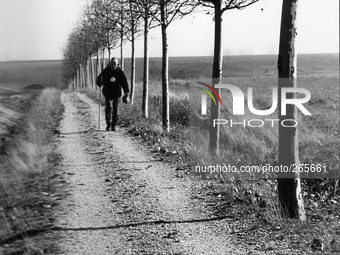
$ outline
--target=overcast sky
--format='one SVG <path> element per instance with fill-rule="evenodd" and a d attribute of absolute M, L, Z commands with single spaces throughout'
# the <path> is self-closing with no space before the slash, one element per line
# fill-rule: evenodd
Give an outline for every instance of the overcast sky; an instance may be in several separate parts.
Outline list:
<path fill-rule="evenodd" d="M 62 50 L 68 34 L 74 26 L 80 14 L 81 7 L 87 0 L 0 0 L 0 60 L 62 59 Z M 242 11 L 234 10 L 225 12 L 223 19 L 223 41 L 224 53 L 233 55 L 244 54 L 277 54 L 282 0 L 263 0 L 258 3 Z M 299 0 L 298 19 L 298 35 L 297 40 L 298 53 L 339 53 L 339 0 Z M 169 27 L 169 56 L 201 56 L 212 55 L 213 49 L 214 23 L 211 15 L 200 13 L 175 22 Z M 161 56 L 161 44 L 160 27 L 150 31 L 150 53 L 152 57 Z M 140 38 L 137 47 L 137 56 L 142 56 L 142 38 Z M 130 47 L 128 43 L 125 48 L 125 56 L 130 57 Z M 119 51 L 115 50 L 113 54 L 119 56 Z"/>

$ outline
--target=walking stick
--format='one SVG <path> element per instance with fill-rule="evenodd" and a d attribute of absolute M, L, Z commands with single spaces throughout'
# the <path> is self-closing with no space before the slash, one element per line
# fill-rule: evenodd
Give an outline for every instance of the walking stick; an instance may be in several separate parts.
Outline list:
<path fill-rule="evenodd" d="M 101 93 L 102 95 L 101 91 L 101 87 L 99 87 L 99 104 L 98 119 L 98 128 L 100 131 L 100 119 L 101 105 Z"/>

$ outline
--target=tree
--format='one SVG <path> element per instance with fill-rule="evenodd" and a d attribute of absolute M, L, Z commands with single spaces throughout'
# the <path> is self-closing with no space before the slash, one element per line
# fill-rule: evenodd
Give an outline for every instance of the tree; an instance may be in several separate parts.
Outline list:
<path fill-rule="evenodd" d="M 120 51 L 121 55 L 120 58 L 121 62 L 120 64 L 122 71 L 124 68 L 124 54 L 123 50 L 124 40 L 124 12 L 125 12 L 124 8 L 124 4 L 123 0 L 120 0 L 120 13 L 119 11 L 120 18 Z"/>
<path fill-rule="evenodd" d="M 121 54 L 120 59 L 120 67 L 124 70 L 124 62 L 123 47 L 126 40 L 130 40 L 132 43 L 132 54 L 131 77 L 130 102 L 133 103 L 134 90 L 135 78 L 135 40 L 139 25 L 140 21 L 139 20 L 140 16 L 138 11 L 136 9 L 136 4 L 134 0 L 96 0 L 99 4 L 100 8 L 96 15 L 101 19 L 104 26 L 105 34 L 107 34 L 107 41 L 104 45 L 110 45 L 110 47 L 107 47 L 109 55 L 109 58 L 111 58 L 110 51 L 120 40 L 120 50 Z"/>
<path fill-rule="evenodd" d="M 117 44 L 119 40 L 119 30 L 118 25 L 119 21 L 119 13 L 117 12 L 118 6 L 117 1 L 109 0 L 96 0 L 95 10 L 95 14 L 97 22 L 101 27 L 99 31 L 102 33 L 101 42 L 102 46 L 104 46 L 108 51 L 109 59 L 111 56 L 111 51 Z"/>
<path fill-rule="evenodd" d="M 147 7 L 147 5 L 144 5 L 144 48 L 143 69 L 143 89 L 142 108 L 142 112 L 145 118 L 148 118 L 148 90 L 149 70 L 149 63 L 148 46 L 149 26 L 149 11 Z"/>
<path fill-rule="evenodd" d="M 148 10 L 148 12 L 161 27 L 162 41 L 162 100 L 163 104 L 162 107 L 163 111 L 162 116 L 162 125 L 164 131 L 169 132 L 170 130 L 169 97 L 169 85 L 168 70 L 169 66 L 168 63 L 168 37 L 167 30 L 170 24 L 177 18 L 183 17 L 193 11 L 195 7 L 193 0 L 151 0 L 147 2 L 150 4 L 145 6 Z"/>
<path fill-rule="evenodd" d="M 141 16 L 139 11 L 135 0 L 118 0 L 120 1 L 112 0 L 103 0 L 102 7 L 105 11 L 101 15 L 109 24 L 113 24 L 110 27 L 114 33 L 110 38 L 114 38 L 115 42 L 113 46 L 118 43 L 118 40 L 120 40 L 121 61 L 120 64 L 121 68 L 124 69 L 124 65 L 123 46 L 126 40 L 131 41 L 131 57 L 132 61 L 131 66 L 130 98 L 130 103 L 133 104 L 135 81 L 135 40 L 138 35 L 140 23 Z M 109 52 L 109 59 L 110 57 L 110 50 Z"/>
<path fill-rule="evenodd" d="M 66 46 L 64 50 L 63 75 L 65 80 L 72 78 L 68 75 L 76 76 L 77 82 L 77 88 L 83 85 L 82 80 L 82 76 L 81 71 L 83 63 L 86 63 L 88 51 L 88 45 L 86 42 L 86 34 L 79 24 L 72 32 L 69 36 Z M 74 70 L 72 71 L 65 71 L 67 70 Z"/>
<path fill-rule="evenodd" d="M 67 61 L 63 61 L 66 65 L 72 65 L 73 70 L 76 70 L 74 74 L 76 81 L 77 87 L 90 87 L 91 84 L 90 79 L 91 72 L 94 77 L 94 71 L 90 72 L 89 64 L 89 60 L 93 55 L 97 55 L 97 66 L 98 68 L 99 56 L 98 51 L 104 51 L 106 47 L 110 53 L 110 49 L 117 43 L 116 29 L 114 20 L 111 16 L 111 5 L 108 5 L 108 0 L 104 1 L 100 0 L 93 0 L 91 5 L 85 6 L 81 19 L 70 35 L 64 52 L 64 56 Z M 92 76 L 92 81 L 95 79 Z"/>
<path fill-rule="evenodd" d="M 221 83 L 222 75 L 223 52 L 222 45 L 222 16 L 225 11 L 234 9 L 241 10 L 259 1 L 260 0 L 198 0 L 199 4 L 205 7 L 212 8 L 214 9 L 215 32 L 214 43 L 214 55 L 213 64 L 212 81 L 212 85 L 215 89 L 215 85 Z M 220 111 L 220 104 L 215 105 L 213 101 L 211 101 L 211 106 L 210 125 L 211 127 L 209 131 L 209 149 L 212 154 L 218 156 L 219 152 L 219 141 L 220 125 L 216 125 L 216 127 L 212 129 L 214 119 L 219 119 Z M 221 89 L 216 89 L 219 95 L 221 93 Z"/>
<path fill-rule="evenodd" d="M 141 15 L 144 20 L 144 45 L 143 68 L 143 91 L 142 108 L 142 112 L 145 118 L 148 118 L 148 93 L 149 71 L 149 63 L 148 46 L 148 42 L 149 30 L 155 27 L 161 25 L 157 22 L 156 25 L 152 26 L 153 20 L 154 20 L 152 15 L 150 15 L 150 10 L 153 10 L 155 14 L 156 12 L 157 14 L 157 6 L 159 5 L 154 6 L 155 3 L 153 3 L 147 0 L 135 0 L 135 2 L 140 10 Z"/>
<path fill-rule="evenodd" d="M 288 87 L 296 87 L 297 85 L 296 79 L 297 67 L 297 58 L 295 46 L 295 41 L 297 34 L 296 20 L 298 0 L 283 0 L 282 10 L 280 40 L 278 61 L 279 93 L 279 98 L 281 98 L 281 88 Z M 292 120 L 290 124 L 287 123 L 288 128 L 279 124 L 279 165 L 290 167 L 294 165 L 299 166 L 298 141 L 298 130 L 297 126 L 294 126 L 294 122 L 297 118 L 297 111 L 296 106 L 291 104 L 286 106 L 286 115 L 282 115 L 281 110 L 281 100 L 279 100 L 279 116 L 280 122 L 285 119 L 289 119 Z M 285 173 L 280 173 L 278 181 L 278 186 L 279 198 L 285 215 L 295 219 L 306 220 L 304 209 L 299 174 L 299 170 L 295 173 L 291 172 Z M 290 99 L 295 98 L 295 93 L 288 93 L 286 97 Z"/>
<path fill-rule="evenodd" d="M 86 6 L 83 17 L 84 21 L 85 20 L 91 35 L 87 37 L 89 41 L 91 41 L 92 45 L 91 56 L 95 55 L 97 59 L 96 64 L 96 76 L 92 71 L 93 81 L 103 67 L 105 69 L 105 61 L 104 54 L 106 49 L 108 53 L 110 59 L 111 57 L 111 50 L 118 44 L 120 31 L 119 27 L 120 17 L 120 13 L 118 9 L 120 5 L 117 1 L 111 0 L 93 0 L 90 5 Z M 102 57 L 99 63 L 99 53 L 101 53 Z"/>
<path fill-rule="evenodd" d="M 126 35 L 128 40 L 131 41 L 131 64 L 130 95 L 130 103 L 133 104 L 134 95 L 135 79 L 135 40 L 138 36 L 139 30 L 141 24 L 141 20 L 142 16 L 140 10 L 139 12 L 138 7 L 135 0 L 129 0 L 128 3 L 129 10 L 128 11 L 128 15 L 126 15 L 125 23 L 127 23 L 127 31 Z"/>

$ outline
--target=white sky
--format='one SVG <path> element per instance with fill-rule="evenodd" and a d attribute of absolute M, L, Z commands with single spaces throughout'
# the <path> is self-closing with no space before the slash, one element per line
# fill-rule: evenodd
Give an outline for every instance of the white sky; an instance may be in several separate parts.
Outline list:
<path fill-rule="evenodd" d="M 81 10 L 80 6 L 87 0 L 0 0 L 0 60 L 57 59 L 62 59 L 62 50 L 68 34 L 78 19 Z M 234 10 L 225 12 L 223 18 L 223 45 L 225 54 L 277 54 L 282 0 L 262 0 L 262 1 L 242 11 Z M 339 53 L 339 0 L 300 0 L 298 12 L 298 34 L 297 41 L 298 53 Z M 195 56 L 212 55 L 213 49 L 214 25 L 211 15 L 200 13 L 175 22 L 169 26 L 169 56 Z M 160 28 L 156 28 L 150 31 L 150 53 L 152 57 L 161 56 L 161 43 Z M 137 57 L 141 57 L 143 53 L 143 41 L 141 36 L 137 44 Z M 125 57 L 130 57 L 130 46 L 126 43 L 125 50 Z M 119 57 L 119 51 L 115 50 L 113 54 Z"/>

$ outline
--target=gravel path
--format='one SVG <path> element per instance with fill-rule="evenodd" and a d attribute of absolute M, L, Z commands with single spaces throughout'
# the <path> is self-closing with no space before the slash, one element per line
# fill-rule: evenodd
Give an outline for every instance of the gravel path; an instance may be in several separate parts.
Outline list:
<path fill-rule="evenodd" d="M 181 178 L 176 175 L 175 168 L 155 159 L 148 152 L 139 142 L 128 136 L 123 128 L 119 128 L 117 132 L 98 131 L 97 127 L 98 105 L 81 93 L 62 93 L 62 100 L 65 107 L 65 112 L 60 127 L 60 135 L 57 142 L 62 156 L 62 170 L 67 183 L 67 189 L 68 195 L 57 209 L 55 216 L 57 220 L 56 225 L 69 230 L 47 233 L 48 237 L 55 240 L 58 252 L 52 254 L 89 254 L 94 255 L 101 254 L 254 254 L 236 244 L 237 242 L 227 233 L 228 219 L 209 221 L 209 213 L 197 200 L 193 199 L 192 188 L 193 183 L 187 177 Z M 105 128 L 105 124 L 103 120 L 100 127 Z"/>

